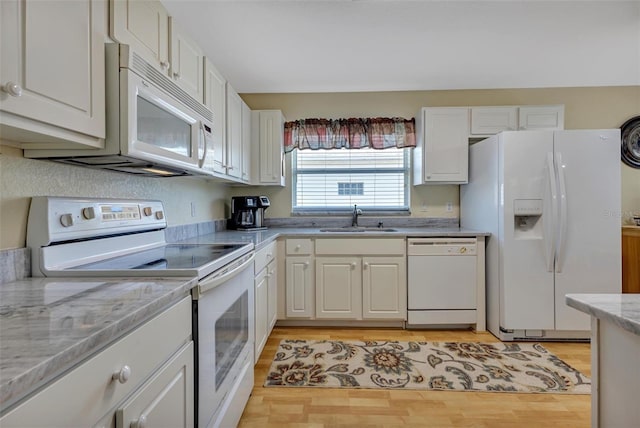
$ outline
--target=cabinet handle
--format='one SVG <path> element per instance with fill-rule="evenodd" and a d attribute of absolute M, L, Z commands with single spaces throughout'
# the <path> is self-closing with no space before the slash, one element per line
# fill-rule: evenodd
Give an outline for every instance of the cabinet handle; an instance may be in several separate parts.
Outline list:
<path fill-rule="evenodd" d="M 131 370 L 129 366 L 128 365 L 124 365 L 119 371 L 112 374 L 112 379 L 117 381 L 122 384 L 126 383 L 129 379 L 131 374 Z"/>
<path fill-rule="evenodd" d="M 142 414 L 137 421 L 135 421 L 131 424 L 131 428 L 146 428 L 147 426 L 147 419 L 146 415 Z"/>
<path fill-rule="evenodd" d="M 160 63 L 161 69 L 166 70 L 170 67 L 170 63 L 167 61 L 161 61 Z"/>
<path fill-rule="evenodd" d="M 8 81 L 2 88 L 2 90 L 6 92 L 10 95 L 14 97 L 20 97 L 22 94 L 22 89 L 20 85 L 14 82 Z"/>

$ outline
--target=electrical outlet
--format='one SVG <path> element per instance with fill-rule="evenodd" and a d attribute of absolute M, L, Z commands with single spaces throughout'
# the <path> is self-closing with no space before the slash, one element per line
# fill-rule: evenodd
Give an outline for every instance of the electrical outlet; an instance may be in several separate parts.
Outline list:
<path fill-rule="evenodd" d="M 447 202 L 446 205 L 446 211 L 449 212 L 453 212 L 453 206 L 451 202 Z"/>
<path fill-rule="evenodd" d="M 195 217 L 196 215 L 196 209 L 195 202 L 191 202 L 190 205 L 191 213 L 191 217 Z"/>

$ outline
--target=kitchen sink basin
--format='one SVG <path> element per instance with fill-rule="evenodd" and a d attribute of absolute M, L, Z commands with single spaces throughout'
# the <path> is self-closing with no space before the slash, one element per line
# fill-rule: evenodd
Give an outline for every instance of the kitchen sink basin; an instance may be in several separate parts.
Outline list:
<path fill-rule="evenodd" d="M 351 232 L 395 232 L 397 229 L 390 228 L 368 227 L 362 227 L 358 226 L 356 227 L 346 226 L 348 227 L 334 228 L 330 228 L 320 229 L 320 232 L 344 232 L 342 233 Z"/>

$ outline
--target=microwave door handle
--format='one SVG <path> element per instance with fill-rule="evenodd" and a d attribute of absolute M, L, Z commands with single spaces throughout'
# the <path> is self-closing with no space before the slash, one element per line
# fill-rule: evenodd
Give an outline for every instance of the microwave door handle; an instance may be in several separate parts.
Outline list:
<path fill-rule="evenodd" d="M 204 124 L 200 121 L 200 131 L 202 134 L 202 140 L 204 144 L 203 154 L 201 160 L 199 157 L 199 168 L 203 168 L 207 153 L 207 139 L 206 132 L 204 128 Z M 200 143 L 199 141 L 198 148 L 200 147 Z"/>

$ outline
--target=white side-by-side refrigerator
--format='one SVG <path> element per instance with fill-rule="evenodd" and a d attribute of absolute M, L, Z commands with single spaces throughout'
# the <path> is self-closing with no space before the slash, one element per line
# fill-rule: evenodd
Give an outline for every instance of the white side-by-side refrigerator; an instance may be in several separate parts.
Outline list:
<path fill-rule="evenodd" d="M 500 340 L 589 339 L 590 321 L 589 316 L 565 305 L 565 295 L 569 293 L 621 293 L 621 219 L 620 130 L 568 130 L 563 131 L 511 131 L 503 132 L 470 146 L 469 161 L 469 183 L 460 188 L 461 227 L 489 231 L 486 253 L 486 269 L 487 327 Z"/>

